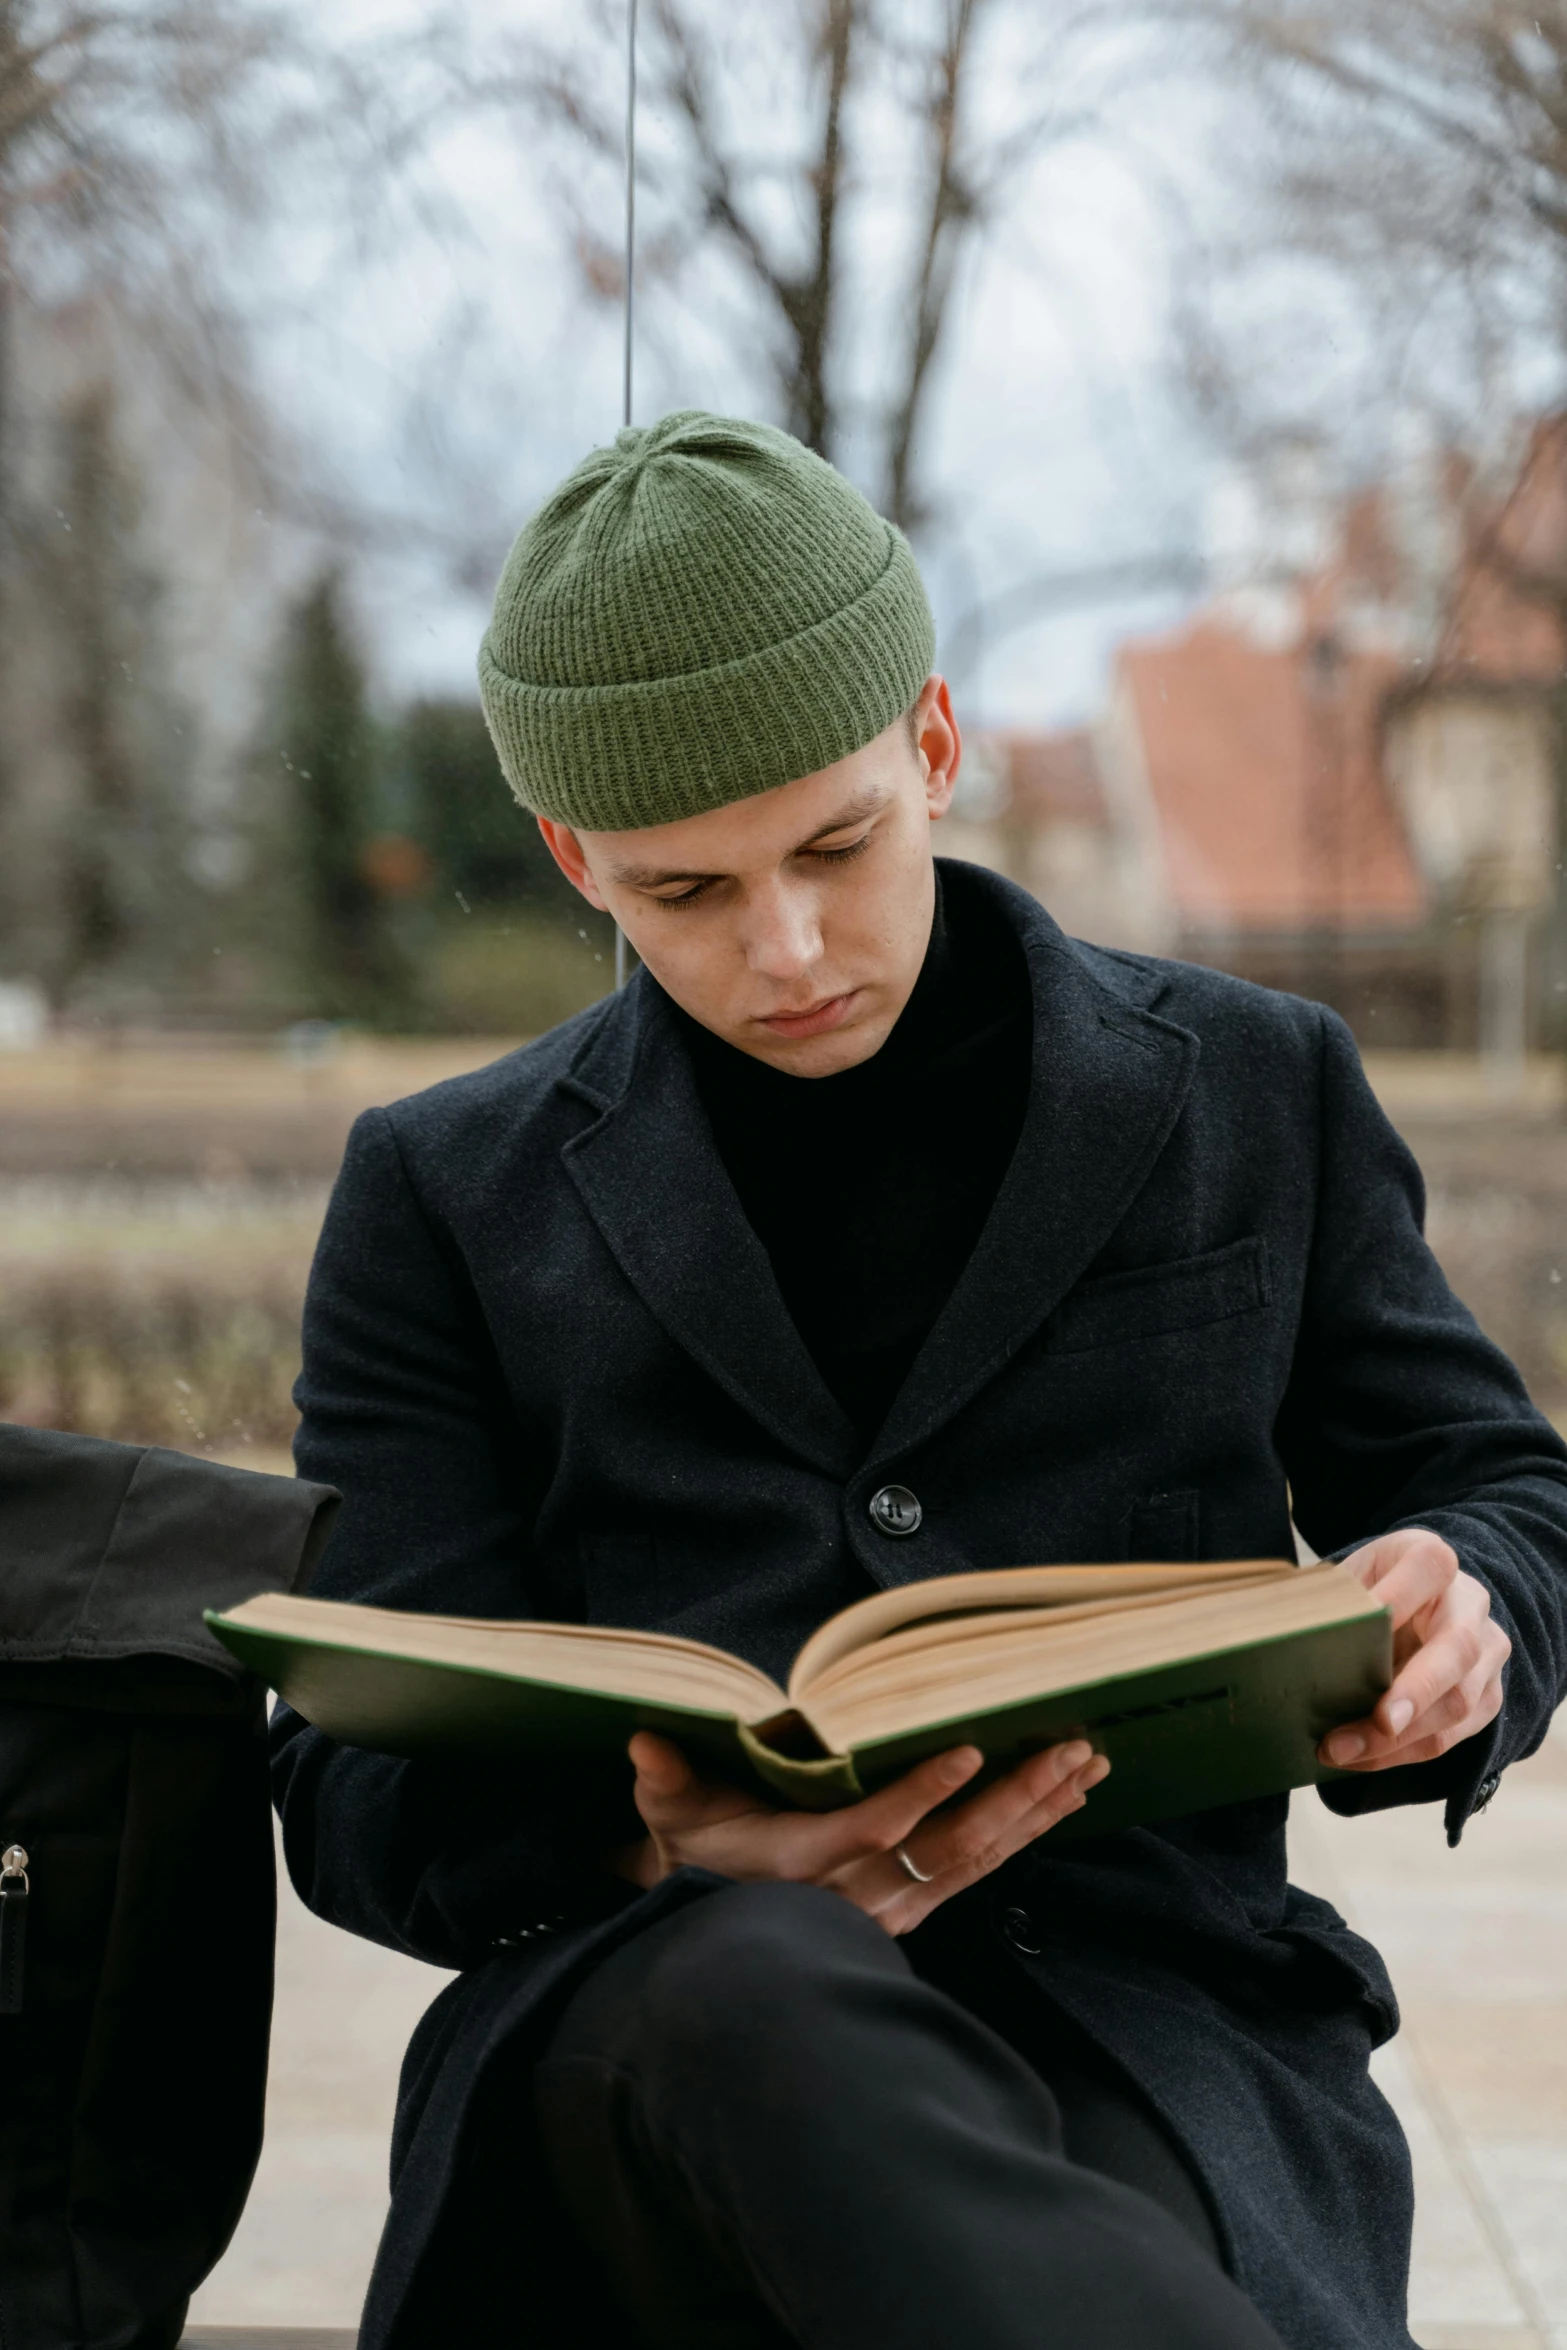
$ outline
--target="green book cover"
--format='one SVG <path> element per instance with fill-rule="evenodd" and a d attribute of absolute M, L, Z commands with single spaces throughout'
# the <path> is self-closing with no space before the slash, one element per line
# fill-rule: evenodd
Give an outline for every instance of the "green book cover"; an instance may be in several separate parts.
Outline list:
<path fill-rule="evenodd" d="M 1391 1620 L 1342 1569 L 1325 1565 L 1299 1573 L 1268 1563 L 1238 1595 L 1219 1569 L 1186 1570 L 1208 1580 L 1111 1605 L 958 1613 L 962 1577 L 905 1589 L 892 1601 L 893 1639 L 863 1643 L 850 1660 L 882 1669 L 899 1647 L 921 1649 L 924 1688 L 866 1709 L 867 1728 L 847 1735 L 841 1639 L 836 1650 L 839 1693 L 829 1703 L 830 1675 L 785 1693 L 750 1666 L 693 1642 L 570 1626 L 485 1625 L 269 1594 L 206 1620 L 220 1641 L 307 1719 L 341 1742 L 399 1754 L 451 1751 L 575 1755 L 623 1749 L 638 1728 L 666 1735 L 710 1775 L 756 1784 L 795 1807 L 826 1809 L 852 1801 L 949 1746 L 977 1744 L 993 1773 L 1057 1740 L 1084 1735 L 1114 1766 L 1085 1808 L 1052 1834 L 1102 1833 L 1335 1777 L 1315 1752 L 1328 1729 L 1368 1713 L 1391 1679 Z M 1137 1570 L 1018 1569 L 985 1576 L 990 1593 L 1022 1579 L 1125 1576 Z M 856 1617 L 888 1616 L 890 1594 L 834 1619 L 800 1660 Z"/>

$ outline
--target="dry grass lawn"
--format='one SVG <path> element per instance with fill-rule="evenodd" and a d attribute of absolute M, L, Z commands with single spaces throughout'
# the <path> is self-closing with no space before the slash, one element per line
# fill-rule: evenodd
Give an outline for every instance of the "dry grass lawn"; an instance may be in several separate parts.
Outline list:
<path fill-rule="evenodd" d="M 0 1417 L 249 1459 L 283 1459 L 292 1431 L 300 1301 L 328 1189 L 356 1114 L 482 1064 L 510 1048 L 504 1040 L 406 1041 L 326 1037 L 315 1052 L 202 1041 L 109 1047 L 79 1044 L 0 1056 Z M 1430 1235 L 1455 1287 L 1517 1361 L 1546 1409 L 1567 1414 L 1567 1096 L 1559 1063 L 1532 1063 L 1508 1089 L 1459 1056 L 1384 1056 L 1369 1063 L 1373 1081 L 1422 1162 L 1430 1189 Z"/>

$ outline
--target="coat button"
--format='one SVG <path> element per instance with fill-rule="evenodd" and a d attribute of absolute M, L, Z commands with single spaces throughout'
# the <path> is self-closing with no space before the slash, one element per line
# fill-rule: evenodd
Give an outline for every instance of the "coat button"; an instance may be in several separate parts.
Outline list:
<path fill-rule="evenodd" d="M 889 1536 L 899 1537 L 914 1534 L 922 1522 L 922 1506 L 912 1491 L 900 1485 L 888 1485 L 877 1491 L 869 1505 L 869 1515 L 879 1531 Z"/>
<path fill-rule="evenodd" d="M 1476 1792 L 1474 1810 L 1477 1814 L 1488 1806 L 1498 1791 L 1501 1783 L 1501 1773 L 1491 1773 L 1481 1782 Z"/>
<path fill-rule="evenodd" d="M 1019 1951 L 1029 1955 L 1038 1955 L 1042 1950 L 1032 1921 L 1026 1909 L 1012 1907 L 1003 1912 L 1000 1923 L 1005 1938 Z"/>

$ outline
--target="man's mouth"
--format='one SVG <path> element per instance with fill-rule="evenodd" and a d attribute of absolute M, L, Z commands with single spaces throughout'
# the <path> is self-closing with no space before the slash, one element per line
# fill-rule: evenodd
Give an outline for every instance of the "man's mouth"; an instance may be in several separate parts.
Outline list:
<path fill-rule="evenodd" d="M 858 991 L 852 990 L 820 1001 L 799 1011 L 779 1013 L 763 1017 L 759 1024 L 777 1037 L 790 1040 L 812 1037 L 837 1027 L 846 1019 L 854 1004 Z"/>

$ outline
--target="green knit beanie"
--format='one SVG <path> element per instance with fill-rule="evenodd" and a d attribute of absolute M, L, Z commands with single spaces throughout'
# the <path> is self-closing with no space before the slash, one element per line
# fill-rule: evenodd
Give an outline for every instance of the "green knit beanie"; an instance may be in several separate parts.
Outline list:
<path fill-rule="evenodd" d="M 930 610 L 909 545 L 837 471 L 780 429 L 688 409 L 645 429 L 626 429 L 574 469 L 519 535 L 503 571 L 479 662 L 481 697 L 503 770 L 519 801 L 535 812 L 593 831 L 661 825 L 745 798 L 814 772 L 863 747 L 912 704 L 931 670 L 935 642 Z"/>

